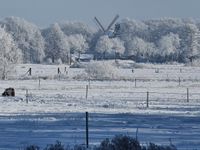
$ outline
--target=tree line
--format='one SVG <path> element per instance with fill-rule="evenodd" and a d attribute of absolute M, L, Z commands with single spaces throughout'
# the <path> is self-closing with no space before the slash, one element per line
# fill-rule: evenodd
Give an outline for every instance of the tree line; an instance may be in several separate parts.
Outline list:
<path fill-rule="evenodd" d="M 1 53 L 0 60 L 5 63 L 14 63 L 18 62 L 25 63 L 41 63 L 45 62 L 52 63 L 68 63 L 71 54 L 89 53 L 94 55 L 96 59 L 112 59 L 117 56 L 124 59 L 132 59 L 139 62 L 161 62 L 175 61 L 184 63 L 188 62 L 191 58 L 198 58 L 200 50 L 200 32 L 199 34 L 200 25 L 197 21 L 190 19 L 166 18 L 141 21 L 130 19 L 124 19 L 118 22 L 118 28 L 115 38 L 110 38 L 106 35 L 84 23 L 80 22 L 69 22 L 55 23 L 46 28 L 42 29 L 30 22 L 18 17 L 8 17 L 0 21 L 0 49 Z"/>

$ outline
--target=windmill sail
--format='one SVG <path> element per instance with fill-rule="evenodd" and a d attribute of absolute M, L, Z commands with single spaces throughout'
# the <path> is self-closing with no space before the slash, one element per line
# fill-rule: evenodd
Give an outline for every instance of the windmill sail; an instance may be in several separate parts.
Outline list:
<path fill-rule="evenodd" d="M 112 26 L 119 17 L 119 15 L 116 15 L 113 20 L 109 25 L 107 29 L 106 28 L 106 32 L 109 31 Z"/>
<path fill-rule="evenodd" d="M 101 23 L 100 22 L 95 16 L 94 19 L 96 22 L 96 23 L 100 28 L 104 33 L 105 31 L 105 30 Z"/>

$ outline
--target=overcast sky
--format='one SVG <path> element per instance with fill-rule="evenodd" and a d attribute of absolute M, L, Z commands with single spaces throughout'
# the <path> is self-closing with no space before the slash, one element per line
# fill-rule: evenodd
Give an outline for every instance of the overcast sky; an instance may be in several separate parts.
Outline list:
<path fill-rule="evenodd" d="M 41 27 L 46 27 L 53 23 L 57 22 L 66 21 L 82 21 L 94 26 L 95 26 L 93 19 L 96 15 L 102 22 L 105 25 L 109 24 L 109 23 L 116 14 L 120 14 L 120 19 L 126 18 L 126 17 L 135 19 L 140 20 L 156 18 L 167 17 L 192 18 L 200 20 L 200 0 L 0 0 L 0 19 L 10 16 L 17 16 L 25 19 L 36 24 Z"/>

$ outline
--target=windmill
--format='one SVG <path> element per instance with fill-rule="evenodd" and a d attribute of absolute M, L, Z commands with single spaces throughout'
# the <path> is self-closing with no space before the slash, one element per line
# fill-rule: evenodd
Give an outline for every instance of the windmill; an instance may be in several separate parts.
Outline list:
<path fill-rule="evenodd" d="M 111 28 L 119 17 L 119 15 L 116 15 L 109 25 L 107 26 L 109 27 L 105 28 L 103 26 L 97 18 L 98 17 L 94 17 L 94 20 L 100 30 L 104 35 L 108 35 L 109 38 L 113 38 L 116 37 L 116 30 L 119 30 L 120 27 L 119 24 L 115 24 L 115 29 L 114 30 L 112 29 Z"/>

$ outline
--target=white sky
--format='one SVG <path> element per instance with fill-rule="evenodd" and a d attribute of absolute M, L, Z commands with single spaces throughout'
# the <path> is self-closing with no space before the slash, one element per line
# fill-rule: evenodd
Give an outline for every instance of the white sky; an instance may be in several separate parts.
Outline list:
<path fill-rule="evenodd" d="M 85 22 L 91 25 L 95 26 L 93 19 L 96 15 L 105 25 L 109 24 L 109 23 L 116 14 L 119 14 L 121 19 L 127 17 L 140 20 L 156 18 L 167 17 L 191 18 L 198 19 L 200 18 L 200 0 L 0 0 L 0 19 L 10 16 L 17 16 L 25 19 L 32 22 L 41 27 L 46 27 L 53 23 L 63 21 L 72 20 Z"/>

